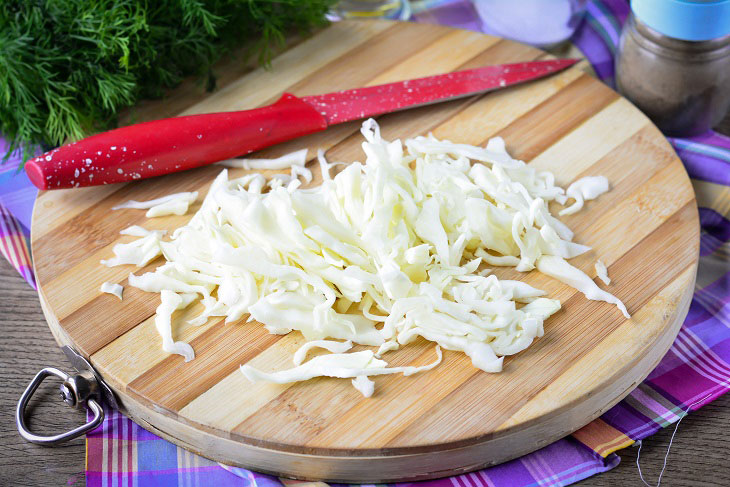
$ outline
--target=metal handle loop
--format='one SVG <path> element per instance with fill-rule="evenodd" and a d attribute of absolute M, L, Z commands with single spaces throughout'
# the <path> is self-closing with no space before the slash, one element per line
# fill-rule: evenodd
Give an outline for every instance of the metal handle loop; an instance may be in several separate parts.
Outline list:
<path fill-rule="evenodd" d="M 16 409 L 16 425 L 21 436 L 29 442 L 44 445 L 54 445 L 71 440 L 88 432 L 99 426 L 104 418 L 104 412 L 99 402 L 93 397 L 74 397 L 76 405 L 85 405 L 93 412 L 94 416 L 92 420 L 72 430 L 52 436 L 43 436 L 32 433 L 28 428 L 25 422 L 25 409 L 30 399 L 46 377 L 55 376 L 64 381 L 64 388 L 72 390 L 77 396 L 76 382 L 80 380 L 89 380 L 81 376 L 71 377 L 62 371 L 51 367 L 47 367 L 38 372 L 21 396 Z"/>

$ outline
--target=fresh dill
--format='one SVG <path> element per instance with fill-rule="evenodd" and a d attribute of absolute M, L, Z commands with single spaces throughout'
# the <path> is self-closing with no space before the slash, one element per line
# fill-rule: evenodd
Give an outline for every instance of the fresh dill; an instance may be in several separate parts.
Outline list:
<path fill-rule="evenodd" d="M 207 80 L 207 87 L 215 86 L 211 66 L 228 49 L 248 43 L 261 64 L 267 64 L 274 47 L 282 44 L 289 31 L 306 31 L 325 22 L 325 14 L 335 0 L 6 0 L 0 3 L 0 132 L 10 143 L 8 154 L 22 148 L 24 160 L 36 146 L 55 146 L 116 125 L 119 110 L 133 105 L 140 99 L 162 96 L 166 90 L 175 86 L 186 76 L 195 75 Z"/>

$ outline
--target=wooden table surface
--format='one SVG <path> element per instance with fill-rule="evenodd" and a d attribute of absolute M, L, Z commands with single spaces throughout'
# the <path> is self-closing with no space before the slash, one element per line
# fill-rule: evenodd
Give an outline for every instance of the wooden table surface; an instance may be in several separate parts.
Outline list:
<path fill-rule="evenodd" d="M 70 367 L 53 339 L 44 319 L 36 292 L 29 287 L 8 263 L 0 259 L 0 375 L 3 385 L 0 389 L 0 486 L 31 486 L 36 487 L 70 485 L 84 486 L 85 448 L 83 438 L 54 448 L 46 448 L 28 443 L 21 439 L 15 427 L 14 412 L 18 398 L 34 374 L 44 366 L 57 366 L 68 371 Z M 683 420 L 675 437 L 662 483 L 667 486 L 730 486 L 730 465 L 727 461 L 728 435 L 730 428 L 730 393 L 709 404 Z M 84 413 L 65 407 L 58 396 L 57 382 L 46 381 L 36 394 L 31 425 L 34 430 L 47 433 L 70 429 L 86 419 Z M 619 452 L 622 463 L 610 472 L 589 478 L 576 485 L 584 487 L 633 486 L 642 485 L 636 465 L 637 447 L 631 447 Z M 650 485 L 655 485 L 674 426 L 645 439 L 641 452 L 641 466 L 644 477 Z M 730 135 L 730 114 L 717 129 L 721 132 Z"/>

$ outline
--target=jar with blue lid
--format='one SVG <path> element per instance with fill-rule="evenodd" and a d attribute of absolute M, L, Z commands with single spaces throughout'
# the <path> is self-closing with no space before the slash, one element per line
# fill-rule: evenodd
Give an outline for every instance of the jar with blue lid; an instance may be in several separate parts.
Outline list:
<path fill-rule="evenodd" d="M 624 27 L 619 44 L 619 50 L 616 60 L 616 82 L 618 90 L 642 110 L 668 135 L 693 135 L 705 132 L 721 121 L 730 109 L 730 0 L 631 0 L 631 13 Z"/>

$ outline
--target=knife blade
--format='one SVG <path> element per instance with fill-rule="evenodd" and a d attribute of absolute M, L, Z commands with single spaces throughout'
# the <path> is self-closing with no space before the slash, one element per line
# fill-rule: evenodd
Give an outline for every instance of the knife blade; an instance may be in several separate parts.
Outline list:
<path fill-rule="evenodd" d="M 193 168 L 242 155 L 291 139 L 323 130 L 332 125 L 443 101 L 480 94 L 551 75 L 577 63 L 572 59 L 517 63 L 489 66 L 403 81 L 299 98 L 286 92 L 275 104 L 249 110 L 185 116 L 147 122 L 111 130 L 59 147 L 26 162 L 25 169 L 31 182 L 41 190 L 82 187 L 131 181 Z"/>

